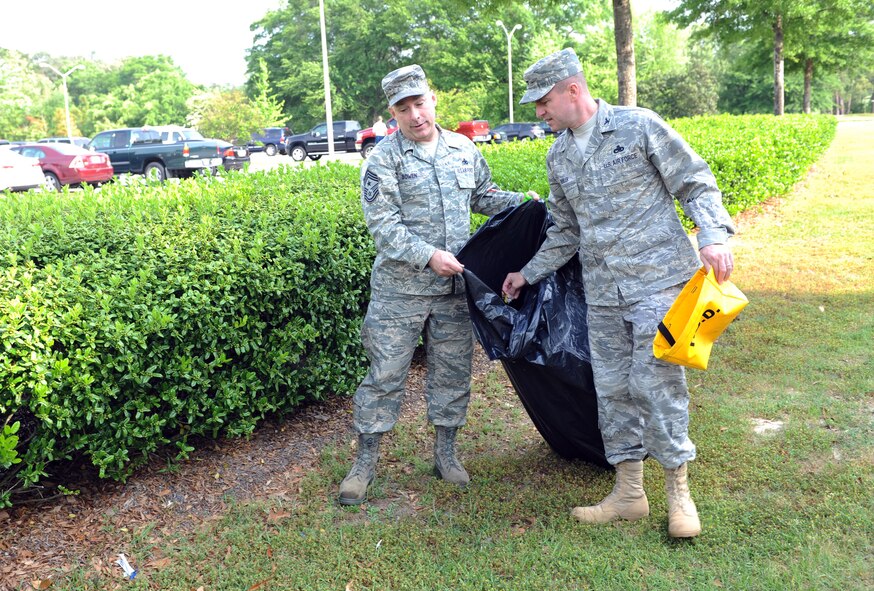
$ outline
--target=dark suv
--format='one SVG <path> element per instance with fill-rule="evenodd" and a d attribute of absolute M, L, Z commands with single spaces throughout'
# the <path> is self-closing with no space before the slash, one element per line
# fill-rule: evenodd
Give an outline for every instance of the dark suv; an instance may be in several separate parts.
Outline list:
<path fill-rule="evenodd" d="M 537 139 L 541 139 L 545 136 L 544 131 L 537 123 L 525 122 L 520 123 L 508 123 L 500 125 L 492 130 L 493 136 L 492 141 L 496 143 L 511 141 L 516 141 Z"/>
<path fill-rule="evenodd" d="M 285 148 L 287 153 L 296 161 L 303 161 L 308 155 L 311 160 L 317 160 L 323 155 L 328 153 L 327 124 L 321 123 L 305 133 L 291 136 L 287 139 Z M 358 121 L 350 120 L 333 121 L 333 140 L 335 152 L 356 152 L 355 142 L 357 133 L 361 128 Z"/>
<path fill-rule="evenodd" d="M 294 133 L 287 127 L 269 127 L 263 129 L 262 133 L 252 133 L 251 136 L 252 141 L 249 145 L 250 151 L 257 151 L 261 149 L 269 156 L 274 156 L 277 152 L 286 155 L 285 146 L 287 139 Z M 261 144 L 263 148 L 257 145 Z"/>

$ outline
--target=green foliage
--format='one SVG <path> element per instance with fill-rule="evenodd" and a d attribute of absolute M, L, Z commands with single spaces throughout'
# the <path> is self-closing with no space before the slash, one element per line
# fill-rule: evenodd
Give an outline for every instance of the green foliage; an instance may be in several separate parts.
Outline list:
<path fill-rule="evenodd" d="M 255 96 L 250 100 L 241 89 L 222 90 L 217 89 L 194 96 L 188 102 L 189 115 L 186 121 L 207 137 L 221 138 L 236 143 L 246 143 L 251 138 L 251 134 L 264 128 L 282 124 L 286 119 L 282 113 L 280 104 L 269 93 L 266 66 L 262 59 L 260 72 L 255 78 Z"/>
<path fill-rule="evenodd" d="M 809 116 L 791 115 L 780 118 L 762 115 L 742 116 L 719 115 L 672 120 L 671 124 L 710 166 L 723 194 L 723 203 L 730 214 L 734 215 L 768 198 L 786 193 L 798 182 L 834 138 L 836 118 L 826 115 Z M 533 190 L 546 197 L 549 191 L 546 178 L 545 157 L 551 140 L 534 142 L 522 142 L 486 147 L 482 151 L 491 168 L 495 181 L 503 188 L 520 191 Z M 686 228 L 692 228 L 694 224 L 677 208 Z"/>
<path fill-rule="evenodd" d="M 682 26 L 696 24 L 695 36 L 707 36 L 720 41 L 728 65 L 726 87 L 720 98 L 720 108 L 732 112 L 764 112 L 761 83 L 769 73 L 773 82 L 774 53 L 775 47 L 774 28 L 779 18 L 784 36 L 782 53 L 787 75 L 786 91 L 787 109 L 801 110 L 804 80 L 793 89 L 789 88 L 788 74 L 801 75 L 808 64 L 812 67 L 811 93 L 825 95 L 833 93 L 841 94 L 848 89 L 838 82 L 843 75 L 851 78 L 871 76 L 871 59 L 874 54 L 874 5 L 865 0 L 780 0 L 776 2 L 758 2 L 751 0 L 682 0 L 668 17 Z M 744 78 L 753 81 L 752 90 L 740 83 Z M 820 104 L 819 110 L 829 111 Z M 752 93 L 754 100 L 747 99 Z"/>
<path fill-rule="evenodd" d="M 589 61 L 594 90 L 604 89 L 605 98 L 616 97 L 616 77 L 610 6 L 606 0 L 538 3 L 507 2 L 497 11 L 486 3 L 449 3 L 432 0 L 415 3 L 374 0 L 337 0 L 325 8 L 334 118 L 356 119 L 365 124 L 386 110 L 380 79 L 393 69 L 412 63 L 421 63 L 439 97 L 452 92 L 477 111 L 467 118 L 487 119 L 494 124 L 508 119 L 507 80 L 507 41 L 504 31 L 494 23 L 498 17 L 508 26 L 523 25 L 513 36 L 513 91 L 517 101 L 526 87 L 522 74 L 530 64 L 552 51 L 574 45 Z M 269 69 L 272 87 L 296 127 L 307 128 L 324 120 L 324 97 L 317 3 L 298 1 L 272 11 L 254 25 L 257 40 L 248 57 L 249 72 L 257 72 L 262 58 Z M 514 115 L 517 120 L 534 119 L 533 106 L 517 106 Z M 444 115 L 450 121 L 460 117 L 461 110 Z"/>
<path fill-rule="evenodd" d="M 437 95 L 437 119 L 439 124 L 446 129 L 453 130 L 457 128 L 460 121 L 478 119 L 478 114 L 482 112 L 479 106 L 487 93 L 482 87 L 467 91 L 454 90 L 441 92 Z"/>
<path fill-rule="evenodd" d="M 0 432 L 0 468 L 5 469 L 10 468 L 13 464 L 20 463 L 21 459 L 17 457 L 17 453 L 16 449 L 19 439 L 16 435 L 20 427 L 20 422 L 16 422 L 11 425 L 4 424 L 2 432 Z"/>
<path fill-rule="evenodd" d="M 130 57 L 118 64 L 110 65 L 83 59 L 54 58 L 40 54 L 29 57 L 21 53 L 0 48 L 0 102 L 4 107 L 0 111 L 0 137 L 7 139 L 36 139 L 45 135 L 67 135 L 61 83 L 55 74 L 39 66 L 43 60 L 64 73 L 77 65 L 83 66 L 68 77 L 71 122 L 74 130 L 88 136 L 113 127 L 185 123 L 188 112 L 187 102 L 197 89 L 185 76 L 184 72 L 167 56 Z"/>
<path fill-rule="evenodd" d="M 670 123 L 709 164 L 723 194 L 723 203 L 730 214 L 734 215 L 768 198 L 787 193 L 803 176 L 811 165 L 830 144 L 834 136 L 837 122 L 831 115 L 789 115 L 779 118 L 766 115 L 740 116 L 720 115 L 675 120 Z M 687 226 L 691 228 L 691 220 L 683 219 Z"/>
<path fill-rule="evenodd" d="M 638 86 L 638 105 L 652 109 L 667 119 L 716 114 L 719 95 L 718 76 L 713 64 L 704 51 L 693 52 L 690 60 L 681 68 L 675 71 L 653 72 L 648 78 L 641 80 Z"/>
<path fill-rule="evenodd" d="M 38 108 L 46 96 L 53 94 L 54 86 L 48 78 L 36 71 L 25 55 L 18 52 L 0 48 L 0 122 L 0 138 L 12 140 L 21 140 L 44 135 L 47 129 L 46 118 L 40 114 Z M 61 98 L 61 108 L 63 103 Z"/>
<path fill-rule="evenodd" d="M 105 187 L 98 193 L 9 195 L 2 202 L 0 317 L 4 353 L 0 365 L 0 414 L 20 423 L 26 448 L 17 450 L 23 462 L 4 490 L 27 487 L 45 475 L 52 461 L 82 458 L 96 466 L 104 477 L 123 478 L 160 446 L 175 442 L 182 455 L 192 449 L 187 440 L 196 435 L 246 435 L 264 415 L 290 411 L 303 401 L 353 391 L 365 366 L 357 332 L 368 294 L 368 278 L 373 252 L 359 206 L 356 167 L 332 166 L 270 174 L 230 175 L 225 179 L 197 178 L 175 185 Z"/>

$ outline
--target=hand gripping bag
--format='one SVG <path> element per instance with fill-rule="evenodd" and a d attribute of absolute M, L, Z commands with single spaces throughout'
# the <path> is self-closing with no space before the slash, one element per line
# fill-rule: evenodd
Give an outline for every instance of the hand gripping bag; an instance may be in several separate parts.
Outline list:
<path fill-rule="evenodd" d="M 685 286 L 659 325 L 658 330 L 653 342 L 653 353 L 656 358 L 688 367 L 706 370 L 713 343 L 747 304 L 748 300 L 740 290 L 728 280 L 718 284 L 712 271 L 706 274 L 702 266 Z"/>
<path fill-rule="evenodd" d="M 473 235 L 456 256 L 464 266 L 465 289 L 474 332 L 490 359 L 500 360 L 526 411 L 540 434 L 555 452 L 568 459 L 580 459 L 609 469 L 598 424 L 597 402 L 590 362 L 585 301 L 578 258 L 574 257 L 561 269 L 535 285 L 525 287 L 517 299 L 509 303 L 503 302 L 500 286 L 508 273 L 518 271 L 532 258 L 545 238 L 546 230 L 551 223 L 544 203 L 529 201 L 519 206 L 508 209 L 494 216 Z"/>

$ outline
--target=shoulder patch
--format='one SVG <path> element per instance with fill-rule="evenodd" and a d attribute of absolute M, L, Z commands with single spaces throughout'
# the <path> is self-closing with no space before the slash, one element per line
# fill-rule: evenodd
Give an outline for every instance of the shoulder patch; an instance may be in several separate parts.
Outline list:
<path fill-rule="evenodd" d="M 368 203 L 372 203 L 379 195 L 379 178 L 373 171 L 367 170 L 362 180 L 362 193 L 364 200 Z"/>

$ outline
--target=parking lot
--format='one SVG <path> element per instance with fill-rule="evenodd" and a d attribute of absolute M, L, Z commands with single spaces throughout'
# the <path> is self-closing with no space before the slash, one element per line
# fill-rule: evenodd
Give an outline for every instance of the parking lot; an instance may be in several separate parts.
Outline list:
<path fill-rule="evenodd" d="M 294 161 L 291 157 L 279 154 L 270 157 L 263 152 L 255 152 L 250 155 L 250 159 L 249 172 L 255 172 L 269 170 L 282 166 L 302 166 L 307 167 L 316 166 L 329 161 L 338 161 L 358 166 L 364 161 L 358 152 L 350 152 L 336 153 L 332 156 L 324 155 L 317 162 L 307 158 L 301 162 Z"/>

